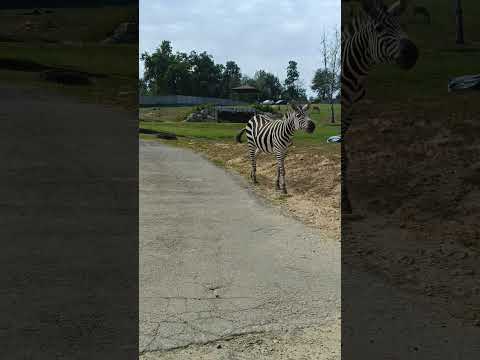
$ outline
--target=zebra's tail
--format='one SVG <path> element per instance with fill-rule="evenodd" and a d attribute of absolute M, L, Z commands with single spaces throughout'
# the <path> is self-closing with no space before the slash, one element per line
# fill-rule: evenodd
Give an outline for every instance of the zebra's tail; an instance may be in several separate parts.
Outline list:
<path fill-rule="evenodd" d="M 239 132 L 237 133 L 235 137 L 235 141 L 238 143 L 241 143 L 241 138 L 243 134 L 246 130 L 246 128 L 244 128 Z"/>

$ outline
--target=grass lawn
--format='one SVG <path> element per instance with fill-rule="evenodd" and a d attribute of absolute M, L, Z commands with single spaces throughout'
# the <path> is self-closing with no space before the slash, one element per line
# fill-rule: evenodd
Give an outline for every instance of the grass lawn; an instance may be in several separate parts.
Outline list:
<path fill-rule="evenodd" d="M 81 45 L 56 44 L 34 43 L 12 43 L 0 42 L 0 59 L 25 60 L 46 66 L 65 68 L 97 74 L 109 75 L 132 78 L 136 79 L 137 71 L 136 45 L 124 44 L 109 44 L 89 43 Z"/>
<path fill-rule="evenodd" d="M 233 142 L 237 132 L 246 125 L 242 123 L 194 123 L 178 122 L 194 109 L 194 107 L 163 107 L 161 108 L 146 108 L 140 110 L 140 127 L 146 129 L 172 132 L 178 136 L 204 140 Z M 340 134 L 340 123 L 330 124 L 330 108 L 326 105 L 315 105 L 320 107 L 320 111 L 311 110 L 310 115 L 317 125 L 315 132 L 311 135 L 299 130 L 295 135 L 294 143 L 299 144 L 312 145 L 325 143 L 327 137 Z M 338 121 L 340 118 L 340 105 L 336 105 L 335 110 Z M 280 110 L 285 111 L 286 106 Z M 144 121 L 147 119 L 151 121 Z"/>
<path fill-rule="evenodd" d="M 0 20 L 3 26 L 0 35 L 0 61 L 16 62 L 20 64 L 36 64 L 46 67 L 60 68 L 100 75 L 94 78 L 94 83 L 89 86 L 64 85 L 42 80 L 39 71 L 27 67 L 14 70 L 10 68 L 0 68 L 0 76 L 4 82 L 14 83 L 18 86 L 39 87 L 54 91 L 58 90 L 65 94 L 71 95 L 89 102 L 99 102 L 131 108 L 137 107 L 137 90 L 138 64 L 136 44 L 115 44 L 109 45 L 100 43 L 120 22 L 136 20 L 136 10 L 132 7 L 107 7 L 105 8 L 51 9 L 52 13 L 33 16 L 24 14 L 32 9 L 20 9 L 0 11 Z M 23 24 L 28 21 L 35 26 L 30 30 L 25 30 Z M 54 27 L 48 31 L 44 28 L 46 23 L 54 23 Z"/>
<path fill-rule="evenodd" d="M 144 107 L 139 109 L 139 117 L 141 121 L 169 122 L 179 122 L 184 120 L 189 114 L 195 110 L 196 106 L 183 106 L 179 107 L 171 106 L 167 106 L 163 107 Z"/>
<path fill-rule="evenodd" d="M 463 75 L 480 73 L 479 59 L 480 51 L 480 33 L 478 29 L 478 18 L 480 14 L 480 3 L 476 1 L 468 1 L 463 3 L 465 45 L 456 45 L 455 40 L 455 23 L 454 2 L 440 2 L 436 0 L 422 0 L 421 5 L 426 7 L 431 15 L 431 24 L 423 23 L 408 13 L 401 18 L 407 34 L 416 44 L 419 50 L 419 60 L 412 70 L 405 71 L 391 65 L 376 66 L 369 75 L 367 87 L 367 98 L 380 99 L 386 103 L 393 103 L 408 99 L 415 102 L 433 100 L 445 97 L 450 101 L 455 103 L 456 98 L 447 92 L 447 84 L 449 78 Z M 400 106 L 407 107 L 408 103 L 404 101 Z"/>
<path fill-rule="evenodd" d="M 0 35 L 7 38 L 14 38 L 21 41 L 34 43 L 47 40 L 50 42 L 58 41 L 83 42 L 97 42 L 103 40 L 119 23 L 127 21 L 138 21 L 137 16 L 137 9 L 133 6 L 105 6 L 89 8 L 87 7 L 75 8 L 42 8 L 42 15 L 27 15 L 34 9 L 6 9 L 0 10 L 0 20 L 2 24 Z M 26 21 L 32 25 L 29 30 L 25 25 Z"/>

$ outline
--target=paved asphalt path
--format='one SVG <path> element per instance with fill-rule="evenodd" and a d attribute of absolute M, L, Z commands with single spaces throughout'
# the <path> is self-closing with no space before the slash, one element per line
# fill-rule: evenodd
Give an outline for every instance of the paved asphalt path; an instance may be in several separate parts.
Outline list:
<path fill-rule="evenodd" d="M 0 237 L 3 241 L 0 253 L 0 286 L 2 293 L 0 297 L 0 359 L 82 359 L 133 358 L 137 350 L 138 333 L 132 323 L 137 317 L 138 248 L 137 235 L 138 195 L 137 184 L 138 116 L 136 111 L 128 111 L 99 104 L 90 104 L 57 94 L 38 85 L 32 88 L 0 83 L 0 161 L 2 165 L 0 180 Z"/>
<path fill-rule="evenodd" d="M 140 353 L 164 350 L 197 343 L 204 343 L 226 337 L 247 333 L 289 329 L 311 325 L 321 326 L 339 318 L 340 300 L 340 243 L 322 237 L 318 232 L 264 204 L 253 195 L 244 181 L 224 171 L 193 152 L 143 140 L 140 144 L 140 273 Z"/>

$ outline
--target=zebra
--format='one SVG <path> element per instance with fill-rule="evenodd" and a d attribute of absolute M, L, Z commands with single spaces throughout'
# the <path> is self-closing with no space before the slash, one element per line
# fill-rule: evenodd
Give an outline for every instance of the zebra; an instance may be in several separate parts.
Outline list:
<path fill-rule="evenodd" d="M 277 160 L 277 170 L 276 189 L 281 190 L 283 194 L 287 194 L 285 179 L 285 175 L 284 160 L 286 156 L 288 148 L 292 143 L 292 137 L 296 130 L 303 130 L 308 133 L 312 133 L 315 129 L 315 123 L 312 121 L 307 112 L 310 104 L 302 105 L 291 104 L 293 111 L 287 111 L 280 120 L 265 114 L 257 114 L 250 119 L 245 127 L 235 137 L 236 142 L 241 143 L 242 134 L 245 132 L 247 138 L 252 170 L 250 176 L 253 183 L 257 185 L 256 172 L 256 158 L 259 152 L 274 154 Z"/>
<path fill-rule="evenodd" d="M 400 16 L 407 6 L 406 1 L 399 0 L 388 8 L 383 4 L 382 0 L 362 0 L 362 7 L 367 17 L 354 19 L 348 28 L 342 31 L 342 68 L 341 75 L 342 113 L 341 136 L 341 164 L 342 212 L 351 213 L 352 209 L 348 193 L 346 176 L 348 165 L 348 158 L 345 149 L 344 138 L 352 121 L 351 114 L 353 105 L 362 99 L 365 94 L 365 81 L 371 68 L 377 64 L 395 64 L 399 67 L 406 70 L 411 69 L 416 63 L 418 56 L 418 50 L 415 44 L 411 41 L 403 30 L 400 23 Z"/>

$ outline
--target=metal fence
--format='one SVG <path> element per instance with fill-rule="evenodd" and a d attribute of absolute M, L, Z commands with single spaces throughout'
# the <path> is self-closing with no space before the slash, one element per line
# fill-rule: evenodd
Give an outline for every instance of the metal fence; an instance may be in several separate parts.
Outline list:
<path fill-rule="evenodd" d="M 192 96 L 172 95 L 168 95 L 164 96 L 139 96 L 139 104 L 141 107 L 156 106 L 191 106 L 195 105 L 208 104 L 228 106 L 240 105 L 245 104 L 244 102 L 228 99 L 217 98 L 209 97 L 196 97 Z"/>

